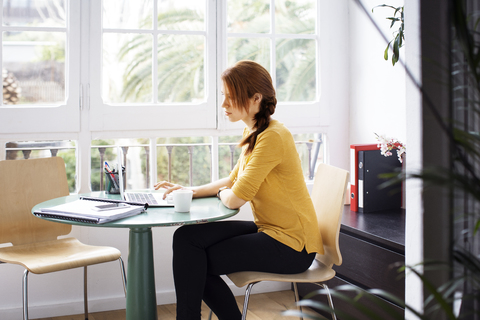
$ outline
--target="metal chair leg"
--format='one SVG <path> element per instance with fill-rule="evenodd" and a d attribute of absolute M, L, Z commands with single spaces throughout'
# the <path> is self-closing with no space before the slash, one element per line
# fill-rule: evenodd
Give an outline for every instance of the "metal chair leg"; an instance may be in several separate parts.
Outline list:
<path fill-rule="evenodd" d="M 208 320 L 211 320 L 212 318 L 213 312 L 211 309 L 209 315 Z"/>
<path fill-rule="evenodd" d="M 22 282 L 23 288 L 22 287 L 23 301 L 23 318 L 24 320 L 28 320 L 28 277 L 29 271 L 27 270 L 25 270 Z"/>
<path fill-rule="evenodd" d="M 25 269 L 22 284 L 23 308 L 23 319 L 28 320 L 28 277 L 29 271 Z M 87 265 L 84 268 L 84 308 L 85 320 L 88 320 L 88 289 L 87 282 L 88 278 Z M 124 290 L 125 295 L 126 297 L 127 280 L 123 260 L 120 256 L 119 260 L 120 264 Z"/>
<path fill-rule="evenodd" d="M 127 281 L 125 269 L 124 263 L 122 258 L 120 257 L 119 256 L 119 260 L 121 272 L 123 283 L 124 293 L 126 298 L 127 285 Z"/>
<path fill-rule="evenodd" d="M 293 282 L 294 292 L 295 298 L 295 302 L 298 303 L 300 299 L 299 300 L 299 295 L 298 290 L 297 283 Z M 302 312 L 302 308 L 301 306 L 297 304 L 297 306 L 300 312 Z M 303 317 L 300 317 L 300 320 L 303 320 Z"/>
<path fill-rule="evenodd" d="M 243 309 L 242 316 L 242 320 L 244 320 L 246 319 L 248 307 L 249 297 L 252 289 L 255 284 L 259 282 L 253 282 L 255 283 L 251 283 L 247 286 L 245 295 Z"/>
<path fill-rule="evenodd" d="M 88 276 L 87 271 L 87 266 L 84 266 L 84 310 L 85 320 L 88 320 L 88 298 L 87 281 Z"/>
<path fill-rule="evenodd" d="M 337 320 L 334 310 L 334 307 L 332 298 L 331 294 L 327 285 L 323 284 L 319 284 L 317 285 L 322 286 L 327 293 L 327 297 L 329 305 L 331 309 L 332 320 Z"/>

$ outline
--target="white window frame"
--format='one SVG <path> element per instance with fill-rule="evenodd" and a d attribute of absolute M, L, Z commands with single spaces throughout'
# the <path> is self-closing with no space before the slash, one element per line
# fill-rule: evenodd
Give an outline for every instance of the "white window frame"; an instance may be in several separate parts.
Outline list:
<path fill-rule="evenodd" d="M 278 102 L 275 113 L 272 117 L 280 121 L 292 130 L 308 127 L 308 132 L 319 131 L 323 127 L 328 124 L 328 114 L 324 106 L 323 109 L 320 102 L 321 94 L 321 86 L 320 67 L 321 63 L 320 50 L 320 25 L 321 1 L 316 1 L 316 19 L 315 34 L 308 35 L 278 34 L 274 33 L 275 27 L 275 0 L 270 0 L 270 14 L 271 28 L 272 32 L 269 34 L 256 34 L 237 33 L 229 36 L 245 38 L 253 38 L 257 37 L 266 38 L 270 38 L 271 46 L 270 73 L 275 80 L 276 64 L 275 40 L 279 38 L 304 39 L 309 39 L 316 40 L 316 50 L 317 54 L 316 69 L 316 89 L 317 95 L 315 100 L 310 102 Z M 218 62 L 220 73 L 228 67 L 227 62 L 227 52 L 226 48 L 227 38 L 227 5 L 226 1 L 218 1 L 217 6 L 217 20 L 219 25 L 218 32 L 219 41 L 217 50 L 218 56 Z M 219 102 L 218 111 L 219 130 L 237 130 L 244 127 L 243 123 L 230 123 L 224 116 Z M 220 102 L 223 98 L 219 91 L 218 96 Z M 219 82 L 218 86 L 222 85 Z"/>
<path fill-rule="evenodd" d="M 102 49 L 102 28 L 102 1 L 90 1 L 90 43 L 92 52 L 90 66 L 90 114 L 89 119 L 90 129 L 94 131 L 156 130 L 183 129 L 216 129 L 216 64 L 215 57 L 216 39 L 215 35 L 216 29 L 215 13 L 216 8 L 212 1 L 207 0 L 205 13 L 206 31 L 192 32 L 192 34 L 206 35 L 205 70 L 206 74 L 205 93 L 205 102 L 196 104 L 190 103 L 166 104 L 117 104 L 105 103 L 101 97 Z M 156 36 L 161 33 L 156 30 L 157 20 L 153 18 L 154 24 L 153 32 L 155 45 L 156 43 Z M 153 57 L 153 77 L 156 77 L 156 57 Z M 153 0 L 154 16 L 156 16 L 157 1 Z M 172 34 L 179 32 L 171 31 L 160 32 Z M 135 114 L 142 115 L 135 118 Z M 118 32 L 127 32 L 123 29 Z"/>
<path fill-rule="evenodd" d="M 101 17 L 101 0 L 67 0 L 67 11 L 72 14 L 68 18 L 67 33 L 66 56 L 70 63 L 66 67 L 66 82 L 67 104 L 59 106 L 32 106 L 0 107 L 0 151 L 5 150 L 4 142 L 11 141 L 55 140 L 75 140 L 77 148 L 77 187 L 79 192 L 88 192 L 90 187 L 90 149 L 92 139 L 150 138 L 152 162 L 156 159 L 153 146 L 157 137 L 178 136 L 211 136 L 213 140 L 212 160 L 213 170 L 212 175 L 214 179 L 218 178 L 217 166 L 218 162 L 218 137 L 225 135 L 241 135 L 244 123 L 231 123 L 226 120 L 221 106 L 222 100 L 219 85 L 221 72 L 227 67 L 226 49 L 226 27 L 221 28 L 216 26 L 226 26 L 226 4 L 224 0 L 206 0 L 209 8 L 206 12 L 207 30 L 208 35 L 207 40 L 206 70 L 207 74 L 206 93 L 207 103 L 201 106 L 188 104 L 126 105 L 121 106 L 105 104 L 101 98 L 101 73 L 102 51 Z M 294 133 L 327 133 L 330 125 L 329 108 L 334 107 L 327 97 L 320 92 L 321 85 L 320 68 L 323 63 L 323 73 L 331 71 L 320 59 L 320 10 L 323 2 L 317 2 L 317 33 L 313 37 L 317 38 L 317 100 L 313 102 L 289 102 L 279 103 L 274 118 L 284 123 Z M 155 166 L 151 166 L 151 182 L 156 178 Z M 4 156 L 5 152 L 1 152 L 0 161 Z"/>
<path fill-rule="evenodd" d="M 53 30 L 58 31 L 64 31 L 66 35 L 65 90 L 66 99 L 64 104 L 50 105 L 0 105 L 0 134 L 48 133 L 63 132 L 78 132 L 80 129 L 80 102 L 79 98 L 80 84 L 80 40 L 80 14 L 68 14 L 79 12 L 81 1 L 66 1 L 67 20 L 65 28 L 16 27 L 3 26 L 3 15 L 0 15 L 0 29 L 3 38 L 3 32 L 8 30 L 39 31 L 49 32 Z M 3 53 L 3 45 L 0 48 L 0 58 Z"/>
<path fill-rule="evenodd" d="M 80 108 L 88 108 L 88 120 L 88 129 L 93 132 L 111 132 L 114 137 L 117 132 L 138 131 L 193 130 L 205 130 L 204 134 L 212 131 L 227 132 L 244 128 L 242 123 L 231 123 L 225 118 L 221 105 L 222 98 L 218 86 L 221 72 L 227 67 L 226 46 L 226 1 L 207 0 L 206 21 L 206 64 L 206 102 L 198 104 L 112 104 L 104 103 L 101 96 L 102 43 L 101 22 L 102 14 L 101 1 L 71 1 L 66 2 L 69 15 L 66 31 L 67 38 L 66 53 L 68 63 L 66 67 L 66 104 L 51 106 L 0 106 L 0 133 L 31 133 L 80 132 Z M 320 51 L 320 22 L 320 4 L 317 2 L 317 16 L 316 33 L 306 37 L 317 40 L 317 99 L 312 102 L 279 102 L 274 117 L 287 125 L 290 129 L 299 128 L 319 129 L 328 125 L 328 109 L 321 106 Z M 79 14 L 85 5 L 89 6 L 89 17 L 86 19 Z M 85 65 L 86 58 L 81 58 L 80 50 L 85 53 L 84 46 L 88 46 L 89 59 Z M 271 72 L 275 74 L 275 53 L 272 49 Z M 273 19 L 275 0 L 271 0 L 271 8 L 272 28 L 274 23 Z M 279 35 L 283 37 L 297 38 L 297 35 Z M 275 42 L 276 34 L 270 34 L 271 41 Z M 82 25 L 86 21 L 90 21 L 88 26 Z M 1 27 L 3 31 L 9 27 Z M 34 30 L 43 31 L 39 27 Z M 135 114 L 143 115 L 135 118 Z"/>

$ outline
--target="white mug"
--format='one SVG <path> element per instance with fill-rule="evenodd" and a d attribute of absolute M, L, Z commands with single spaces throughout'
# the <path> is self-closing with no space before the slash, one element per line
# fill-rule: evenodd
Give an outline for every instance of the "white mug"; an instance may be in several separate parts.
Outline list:
<path fill-rule="evenodd" d="M 193 195 L 193 191 L 188 189 L 178 189 L 180 190 L 176 190 L 171 193 L 172 195 L 174 206 L 176 212 L 189 212 Z"/>

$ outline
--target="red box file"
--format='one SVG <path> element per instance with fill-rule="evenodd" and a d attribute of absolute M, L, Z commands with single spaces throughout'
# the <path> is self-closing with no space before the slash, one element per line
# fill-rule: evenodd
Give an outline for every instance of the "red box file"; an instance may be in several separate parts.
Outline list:
<path fill-rule="evenodd" d="M 368 150 L 375 150 L 380 149 L 377 144 L 351 144 L 350 147 L 350 196 L 351 197 L 350 202 L 350 209 L 353 211 L 358 212 L 358 152 Z"/>

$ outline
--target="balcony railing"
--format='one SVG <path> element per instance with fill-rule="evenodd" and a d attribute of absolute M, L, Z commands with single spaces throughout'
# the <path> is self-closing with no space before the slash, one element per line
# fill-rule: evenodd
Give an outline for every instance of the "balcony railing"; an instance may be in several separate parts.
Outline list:
<path fill-rule="evenodd" d="M 40 157 L 57 156 L 60 150 L 75 150 L 77 147 L 68 141 L 37 141 L 33 142 L 10 142 L 6 144 L 6 160 L 20 159 L 19 152 L 24 159 L 29 159 L 34 151 L 40 151 L 34 157 Z M 157 162 L 156 156 L 163 147 L 167 155 L 167 173 L 165 178 L 171 182 L 174 171 L 173 165 L 175 160 L 174 151 L 177 148 L 187 148 L 188 156 L 188 185 L 194 185 L 194 156 L 196 148 L 208 148 L 208 156 L 210 160 L 210 172 L 209 177 L 212 177 L 212 152 L 213 144 L 209 143 L 195 143 L 191 144 L 155 144 L 156 152 L 153 156 Z M 142 152 L 141 159 L 136 159 L 136 165 L 142 167 L 142 182 L 145 188 L 151 187 L 151 170 L 152 160 L 151 145 L 143 144 L 121 145 L 123 152 L 122 164 L 127 164 L 127 158 L 129 151 L 136 147 L 136 158 Z M 314 172 L 322 145 L 322 139 L 305 141 L 295 141 L 299 148 L 306 147 L 300 153 L 307 153 L 303 156 L 305 175 L 306 179 L 312 180 L 314 176 Z M 111 161 L 114 156 L 116 161 L 116 151 L 117 145 L 91 145 L 92 152 L 92 161 L 97 157 L 93 155 L 97 150 L 100 159 L 91 163 L 92 174 L 100 174 L 99 185 L 99 190 L 105 190 L 104 164 L 107 159 L 107 150 L 111 150 L 109 155 Z M 224 152 L 223 162 L 227 156 L 229 159 L 229 169 L 232 170 L 236 164 L 238 153 L 237 143 L 217 143 L 218 148 L 228 148 Z M 69 159 L 65 161 L 67 168 L 70 166 L 76 167 L 76 160 Z M 128 173 L 125 178 L 128 179 Z M 76 185 L 73 181 L 72 185 Z"/>
<path fill-rule="evenodd" d="M 32 151 L 50 151 L 50 154 L 52 157 L 57 156 L 59 150 L 75 149 L 69 142 L 61 141 L 43 141 L 37 142 L 10 142 L 6 143 L 6 160 L 13 160 L 18 159 L 18 152 L 22 152 L 24 159 L 29 159 L 31 155 Z"/>

